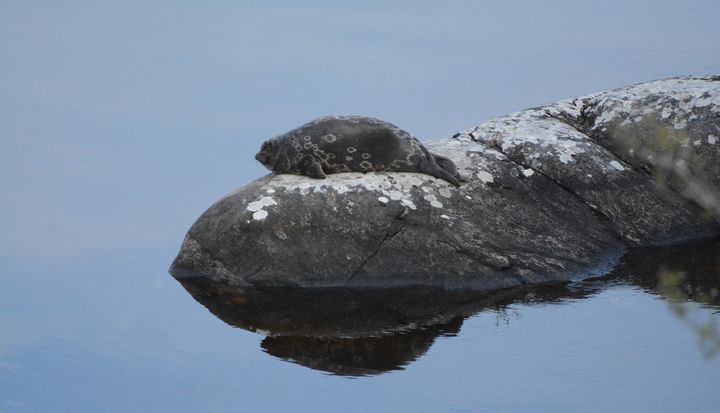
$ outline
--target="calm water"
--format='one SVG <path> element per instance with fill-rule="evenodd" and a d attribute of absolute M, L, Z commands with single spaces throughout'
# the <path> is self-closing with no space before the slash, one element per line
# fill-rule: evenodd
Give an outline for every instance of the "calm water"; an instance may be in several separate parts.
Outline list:
<path fill-rule="evenodd" d="M 720 2 L 704 1 L 505 2 L 501 4 L 416 2 L 290 2 L 269 6 L 262 2 L 153 2 L 0 2 L 0 381 L 0 412 L 94 411 L 548 411 L 717 411 L 720 252 L 717 241 L 634 254 L 609 277 L 579 284 L 482 295 L 454 295 L 428 291 L 382 292 L 334 291 L 344 304 L 337 308 L 326 292 L 233 291 L 206 285 L 185 285 L 199 300 L 166 273 L 188 227 L 214 200 L 266 172 L 252 158 L 262 140 L 323 114 L 361 113 L 389 120 L 423 138 L 447 136 L 491 117 L 564 98 L 667 76 L 720 73 Z"/>

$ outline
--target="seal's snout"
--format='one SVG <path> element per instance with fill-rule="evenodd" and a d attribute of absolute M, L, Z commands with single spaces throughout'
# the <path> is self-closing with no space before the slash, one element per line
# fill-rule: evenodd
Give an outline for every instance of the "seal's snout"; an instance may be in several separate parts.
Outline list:
<path fill-rule="evenodd" d="M 275 152 L 275 146 L 272 141 L 265 141 L 262 145 L 259 151 L 255 156 L 255 159 L 267 168 L 272 170 L 272 165 Z"/>
<path fill-rule="evenodd" d="M 270 155 L 267 152 L 261 151 L 260 151 L 255 155 L 255 159 L 259 162 L 264 165 L 268 165 L 267 164 L 270 159 Z"/>

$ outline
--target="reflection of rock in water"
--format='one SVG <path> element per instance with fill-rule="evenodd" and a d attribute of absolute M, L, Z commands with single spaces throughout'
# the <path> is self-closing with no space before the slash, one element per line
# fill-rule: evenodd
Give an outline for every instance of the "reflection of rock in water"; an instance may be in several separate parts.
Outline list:
<path fill-rule="evenodd" d="M 652 293 L 660 294 L 666 299 L 671 310 L 698 338 L 700 350 L 707 359 L 720 354 L 720 320 L 717 316 L 720 312 L 720 238 L 690 242 L 670 247 L 659 247 L 640 250 L 627 254 L 612 273 L 610 277 L 629 281 Z M 714 311 L 709 317 L 699 310 L 696 303 Z"/>
<path fill-rule="evenodd" d="M 512 304 L 561 303 L 568 300 L 584 298 L 618 282 L 636 284 L 651 293 L 660 294 L 667 298 L 673 310 L 699 337 L 705 354 L 711 356 L 720 351 L 720 334 L 708 324 L 697 323 L 680 304 L 692 300 L 714 309 L 720 308 L 720 239 L 687 243 L 681 245 L 640 250 L 627 254 L 608 277 L 576 284 L 539 286 L 491 292 L 463 291 L 445 291 L 431 288 L 369 289 L 352 290 L 343 288 L 296 289 L 288 288 L 237 288 L 200 278 L 186 278 L 179 280 L 192 296 L 218 317 L 230 325 L 267 335 L 261 345 L 268 354 L 315 369 L 348 376 L 377 374 L 398 369 L 422 356 L 438 336 L 458 334 L 465 318 L 486 310 L 496 311 L 502 322 L 510 321 L 505 310 Z M 657 274 L 666 274 L 664 279 Z M 716 323 L 717 315 L 711 321 Z"/>
<path fill-rule="evenodd" d="M 344 338 L 311 337 L 303 336 L 271 336 L 264 339 L 261 345 L 266 352 L 277 357 L 315 369 L 347 376 L 371 375 L 399 369 L 423 355 L 430 347 L 438 335 L 457 335 L 464 319 L 458 318 L 446 324 L 396 334 L 370 337 Z"/>
<path fill-rule="evenodd" d="M 659 293 L 674 301 L 680 299 L 694 301 L 711 307 L 720 308 L 720 238 L 706 240 L 694 241 L 672 246 L 648 248 L 634 251 L 625 255 L 618 266 L 609 274 L 610 278 L 628 281 L 641 287 L 652 293 Z"/>
<path fill-rule="evenodd" d="M 581 298 L 592 292 L 591 288 L 576 288 L 559 285 L 501 291 L 489 293 L 469 291 L 447 291 L 425 288 L 351 290 L 342 288 L 310 289 L 266 288 L 237 288 L 199 278 L 185 278 L 180 281 L 193 297 L 218 317 L 230 325 L 268 335 L 262 342 L 263 349 L 271 355 L 312 368 L 342 375 L 360 375 L 377 374 L 401 368 L 424 354 L 438 336 L 457 334 L 465 318 L 487 309 L 494 310 L 501 314 L 506 306 L 513 303 L 556 302 L 569 298 Z"/>

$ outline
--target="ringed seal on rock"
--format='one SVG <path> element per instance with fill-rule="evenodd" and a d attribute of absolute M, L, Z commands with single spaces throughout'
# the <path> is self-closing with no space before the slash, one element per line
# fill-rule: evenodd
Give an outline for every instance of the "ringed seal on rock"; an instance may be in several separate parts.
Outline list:
<path fill-rule="evenodd" d="M 446 181 L 456 186 L 460 186 L 461 178 L 454 163 L 448 158 L 432 154 L 412 135 L 392 124 L 370 117 L 344 115 L 322 117 L 293 130 L 265 141 L 255 158 L 272 172 L 280 174 L 298 174 L 320 179 L 326 178 L 327 174 L 347 172 L 370 172 L 377 171 L 400 172 L 420 172 Z"/>

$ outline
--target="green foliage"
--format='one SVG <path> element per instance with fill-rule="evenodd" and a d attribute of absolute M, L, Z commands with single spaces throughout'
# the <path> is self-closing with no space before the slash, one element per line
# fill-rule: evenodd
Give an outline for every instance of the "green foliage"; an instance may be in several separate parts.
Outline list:
<path fill-rule="evenodd" d="M 704 320 L 700 319 L 700 313 L 697 303 L 713 308 L 715 299 L 710 292 L 700 290 L 687 281 L 687 276 L 685 272 L 677 271 L 661 270 L 658 274 L 658 291 L 666 298 L 671 310 L 698 338 L 700 348 L 704 356 L 708 359 L 715 357 L 720 351 L 720 326 L 717 313 L 712 313 Z"/>
<path fill-rule="evenodd" d="M 720 220 L 720 194 L 711 181 L 720 171 L 720 165 L 708 165 L 705 159 L 691 142 L 691 137 L 687 129 L 679 129 L 665 121 L 656 113 L 649 113 L 637 122 L 617 121 L 610 131 L 610 135 L 613 146 L 617 147 L 619 155 L 625 160 L 639 169 L 651 172 L 654 181 L 659 187 L 676 191 L 695 203 L 703 209 L 705 217 L 709 220 Z"/>

